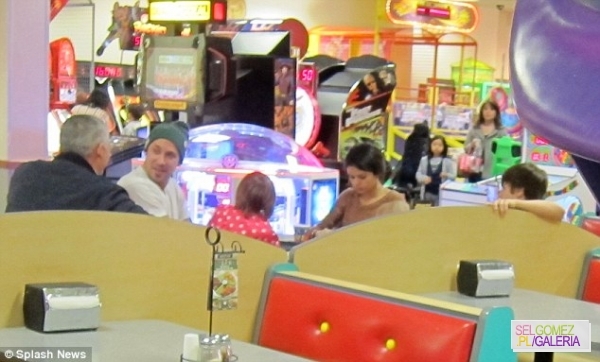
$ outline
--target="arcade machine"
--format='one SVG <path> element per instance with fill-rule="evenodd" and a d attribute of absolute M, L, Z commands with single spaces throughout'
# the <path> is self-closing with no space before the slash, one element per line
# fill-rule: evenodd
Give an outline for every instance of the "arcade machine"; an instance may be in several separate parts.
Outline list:
<path fill-rule="evenodd" d="M 232 92 L 226 96 L 217 98 L 206 104 L 202 125 L 228 122 L 253 124 L 272 129 L 293 138 L 295 134 L 296 66 L 296 60 L 290 56 L 291 37 L 288 31 L 261 31 L 259 32 L 238 32 L 230 39 L 232 52 L 231 57 L 235 57 L 235 78 Z M 228 38 L 221 36 L 210 37 L 223 40 Z"/>
<path fill-rule="evenodd" d="M 62 38 L 54 40 L 50 44 L 50 110 L 47 120 L 48 144 L 48 153 L 50 156 L 59 151 L 59 143 L 60 129 L 65 120 L 70 116 L 70 109 L 76 102 L 77 85 L 75 53 L 72 43 L 68 38 Z"/>
<path fill-rule="evenodd" d="M 274 84 L 275 113 L 274 117 L 275 121 L 274 129 L 292 137 L 299 132 L 303 134 L 299 137 L 307 142 L 311 129 L 307 130 L 312 122 L 310 115 L 315 115 L 315 110 L 311 108 L 311 97 L 316 93 L 308 91 L 310 87 L 300 87 L 300 79 L 294 78 L 294 74 L 299 76 L 301 72 L 299 63 L 295 74 L 296 65 L 292 58 L 302 58 L 308 49 L 308 32 L 304 25 L 296 19 L 255 19 L 231 20 L 224 24 L 210 24 L 208 34 L 212 36 L 231 38 L 236 57 L 247 64 L 246 69 L 242 69 L 240 73 L 260 71 L 264 68 L 265 78 L 250 82 L 251 89 L 244 90 L 246 81 L 242 80 L 238 83 L 238 94 L 254 93 L 258 95 L 256 100 L 248 103 L 255 104 L 266 99 L 271 100 L 271 83 L 273 82 L 268 75 L 271 65 L 264 57 L 276 57 L 276 63 L 273 71 L 275 75 Z M 232 119 L 238 118 L 239 122 L 247 122 L 254 117 L 253 110 L 241 117 L 234 115 Z M 262 61 L 252 64 L 243 59 L 250 57 L 263 57 Z M 251 38 L 265 47 L 261 50 L 247 46 L 252 44 Z M 301 129 L 297 129 L 298 116 L 302 117 Z M 256 89 L 258 84 L 264 84 L 264 89 Z M 270 109 L 270 105 L 265 104 L 263 109 Z M 299 87 L 293 86 L 294 79 Z M 239 33 L 255 33 L 251 35 Z M 248 77 L 244 75 L 240 78 Z"/>
<path fill-rule="evenodd" d="M 320 108 L 317 101 L 318 75 L 318 69 L 316 64 L 311 62 L 298 62 L 296 97 L 296 126 L 295 141 L 300 145 L 311 150 L 316 145 L 318 136 L 321 129 L 321 119 Z"/>
<path fill-rule="evenodd" d="M 294 57 L 301 58 L 305 55 L 308 49 L 308 43 L 309 39 L 308 31 L 304 25 L 299 20 L 292 18 L 284 19 L 241 19 L 229 20 L 225 23 L 221 24 L 209 24 L 208 29 L 208 34 L 212 36 L 220 36 L 232 38 L 239 32 L 290 32 L 290 43 Z"/>
<path fill-rule="evenodd" d="M 136 83 L 141 101 L 147 109 L 156 114 L 161 114 L 161 121 L 183 120 L 192 126 L 201 123 L 206 101 L 229 94 L 232 90 L 230 72 L 235 70 L 231 58 L 231 45 L 223 41 L 208 39 L 204 34 L 206 24 L 211 21 L 224 21 L 226 17 L 226 2 L 220 0 L 182 1 L 149 0 L 144 26 L 151 30 L 138 29 L 143 32 L 140 41 L 139 51 L 136 60 Z"/>
<path fill-rule="evenodd" d="M 281 241 L 294 241 L 295 228 L 307 228 L 315 225 L 327 215 L 333 206 L 337 197 L 339 186 L 339 171 L 332 169 L 324 168 L 316 157 L 307 149 L 297 144 L 290 138 L 270 129 L 250 124 L 226 123 L 197 127 L 190 132 L 190 140 L 183 163 L 176 172 L 175 177 L 186 195 L 191 221 L 197 224 L 206 225 L 211 219 L 216 207 L 221 204 L 235 204 L 235 192 L 240 181 L 248 173 L 259 171 L 269 176 L 272 180 L 276 189 L 275 211 L 270 222 Z M 139 166 L 144 160 L 138 159 L 133 162 Z"/>
<path fill-rule="evenodd" d="M 317 98 L 321 114 L 321 128 L 317 138 L 317 142 L 313 150 L 325 165 L 339 169 L 346 154 L 351 147 L 361 142 L 372 142 L 383 150 L 384 146 L 386 133 L 388 108 L 393 90 L 396 84 L 395 65 L 380 57 L 366 55 L 349 59 L 346 63 L 336 63 L 335 59 L 321 58 L 325 64 L 319 72 Z"/>
<path fill-rule="evenodd" d="M 140 6 L 139 2 L 135 2 L 132 6 L 115 3 L 112 10 L 112 22 L 107 31 L 106 37 L 95 52 L 100 56 L 112 42 L 116 41 L 121 51 L 127 51 L 138 52 L 142 43 L 142 34 L 153 34 L 157 35 L 166 34 L 166 27 L 154 24 L 148 23 L 148 8 Z M 117 118 L 121 125 L 126 126 L 128 121 L 127 107 L 131 105 L 140 104 L 141 100 L 136 85 L 136 65 L 90 62 L 78 62 L 78 66 L 86 70 L 80 73 L 87 75 L 93 74 L 97 84 L 108 89 L 110 93 L 114 93 L 113 106 Z M 160 122 L 162 118 L 158 113 L 147 110 L 141 121 L 146 125 L 152 122 Z M 90 69 L 91 65 L 95 68 Z"/>

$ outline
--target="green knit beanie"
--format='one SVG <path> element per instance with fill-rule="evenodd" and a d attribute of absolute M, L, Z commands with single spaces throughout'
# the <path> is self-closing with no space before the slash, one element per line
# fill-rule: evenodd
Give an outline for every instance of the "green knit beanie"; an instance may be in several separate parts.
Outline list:
<path fill-rule="evenodd" d="M 185 156 L 188 138 L 189 128 L 186 123 L 179 121 L 167 122 L 159 124 L 152 129 L 146 143 L 146 151 L 151 143 L 159 139 L 165 139 L 171 142 L 177 148 L 179 155 L 179 164 L 182 163 Z"/>

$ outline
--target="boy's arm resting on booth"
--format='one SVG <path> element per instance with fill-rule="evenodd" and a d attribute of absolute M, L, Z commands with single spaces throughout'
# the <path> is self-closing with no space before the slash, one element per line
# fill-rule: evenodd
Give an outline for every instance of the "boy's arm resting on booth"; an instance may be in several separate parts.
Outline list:
<path fill-rule="evenodd" d="M 557 223 L 562 221 L 565 210 L 559 205 L 551 201 L 545 200 L 532 200 L 510 199 L 500 199 L 491 204 L 494 211 L 501 216 L 504 216 L 509 209 L 515 209 L 529 212 L 549 222 Z"/>

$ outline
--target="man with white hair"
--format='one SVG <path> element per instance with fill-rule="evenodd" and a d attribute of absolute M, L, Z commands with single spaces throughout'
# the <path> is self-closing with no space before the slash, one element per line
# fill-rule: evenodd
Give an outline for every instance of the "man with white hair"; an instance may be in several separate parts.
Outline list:
<path fill-rule="evenodd" d="M 75 115 L 66 120 L 61 129 L 60 138 L 60 153 L 51 161 L 34 161 L 23 164 L 16 169 L 10 183 L 7 200 L 6 212 L 36 211 L 45 210 L 87 210 L 129 212 L 146 214 L 146 212 L 132 201 L 124 189 L 102 176 L 111 159 L 111 149 L 109 133 L 103 121 L 90 115 Z"/>

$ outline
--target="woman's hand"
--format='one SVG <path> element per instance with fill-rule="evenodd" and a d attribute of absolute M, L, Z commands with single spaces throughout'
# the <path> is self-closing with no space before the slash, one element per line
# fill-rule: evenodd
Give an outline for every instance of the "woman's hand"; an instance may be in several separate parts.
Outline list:
<path fill-rule="evenodd" d="M 469 145 L 468 149 L 468 153 L 474 153 L 475 149 L 481 147 L 481 140 L 478 138 L 474 138 Z"/>
<path fill-rule="evenodd" d="M 429 176 L 425 176 L 423 180 L 423 184 L 426 185 L 430 184 L 432 182 L 432 178 Z"/>
<path fill-rule="evenodd" d="M 301 241 L 302 242 L 307 241 L 319 236 L 325 235 L 333 231 L 332 229 L 327 229 L 329 228 L 324 229 L 320 229 L 312 228 L 302 235 L 300 242 Z"/>
<path fill-rule="evenodd" d="M 326 228 L 327 229 L 317 230 L 315 233 L 315 237 L 319 237 L 330 233 L 334 230 L 330 229 Z"/>

